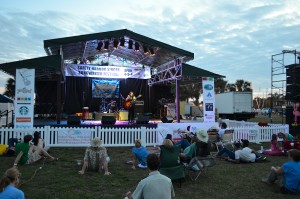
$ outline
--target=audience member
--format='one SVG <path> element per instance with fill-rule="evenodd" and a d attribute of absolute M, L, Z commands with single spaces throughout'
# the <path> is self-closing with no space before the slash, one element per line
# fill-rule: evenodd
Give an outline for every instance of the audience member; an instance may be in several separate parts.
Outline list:
<path fill-rule="evenodd" d="M 35 133 L 34 131 L 34 135 L 32 141 L 33 145 L 43 148 L 44 148 L 45 151 L 48 151 L 49 149 L 49 147 L 45 146 L 45 142 L 44 141 L 40 136 L 40 132 L 36 131 Z"/>
<path fill-rule="evenodd" d="M 293 139 L 294 139 L 292 135 L 288 133 L 287 134 L 280 132 L 277 134 L 278 138 L 284 139 L 282 140 L 285 141 L 293 141 Z"/>
<path fill-rule="evenodd" d="M 58 160 L 58 158 L 56 158 L 48 154 L 43 148 L 37 146 L 31 145 L 30 147 L 29 143 L 32 139 L 32 135 L 25 135 L 24 138 L 23 142 L 17 144 L 16 147 L 16 154 L 17 156 L 14 163 L 14 166 L 17 166 L 19 162 L 21 165 L 34 163 L 35 162 L 41 159 L 42 157 L 43 156 L 50 159 L 51 161 Z"/>
<path fill-rule="evenodd" d="M 106 148 L 101 146 L 101 142 L 100 138 L 95 138 L 93 139 L 92 139 L 90 144 L 91 146 L 86 149 L 84 159 L 84 163 L 82 168 L 79 172 L 79 174 L 84 174 L 86 170 L 90 171 L 94 171 L 98 172 L 104 169 L 104 175 L 108 175 L 112 174 L 108 171 L 108 165 L 109 157 L 108 157 Z"/>
<path fill-rule="evenodd" d="M 292 149 L 288 151 L 288 153 L 289 161 L 285 163 L 280 167 L 271 167 L 271 170 L 267 178 L 263 178 L 262 181 L 268 184 L 274 184 L 277 179 L 279 182 L 280 188 L 280 192 L 284 194 L 291 193 L 300 193 L 300 151 L 295 149 Z"/>
<path fill-rule="evenodd" d="M 220 129 L 218 131 L 219 140 L 222 140 L 223 138 L 223 136 L 227 127 L 227 124 L 224 122 L 223 121 L 220 125 Z"/>
<path fill-rule="evenodd" d="M 241 148 L 241 144 L 240 142 L 236 142 L 233 144 L 234 150 L 234 151 L 229 150 L 228 148 L 224 148 L 220 151 L 217 153 L 217 157 L 226 159 L 227 160 L 230 162 L 236 163 L 240 163 L 240 156 Z"/>
<path fill-rule="evenodd" d="M 132 162 L 132 168 L 135 169 L 136 167 L 136 160 L 138 160 L 138 164 L 137 167 L 142 168 L 147 168 L 147 162 L 146 160 L 149 154 L 149 153 L 146 148 L 147 147 L 142 146 L 141 142 L 142 141 L 138 139 L 136 140 L 135 141 L 135 145 L 132 150 L 133 155 L 134 153 L 134 158 Z"/>
<path fill-rule="evenodd" d="M 243 148 L 240 153 L 240 161 L 248 163 L 249 162 L 253 162 L 257 161 L 264 160 L 267 158 L 260 155 L 250 148 L 249 147 L 249 141 L 244 139 L 241 139 L 242 143 L 242 146 Z"/>
<path fill-rule="evenodd" d="M 150 171 L 149 176 L 139 182 L 138 186 L 137 186 L 135 191 L 132 194 L 129 190 L 129 193 L 128 191 L 125 198 L 136 199 L 167 199 L 174 198 L 175 196 L 174 190 L 171 179 L 163 175 L 158 171 L 160 163 L 160 161 L 157 155 L 155 154 L 150 154 L 147 158 L 147 164 Z"/>
<path fill-rule="evenodd" d="M 13 167 L 7 170 L 6 171 L 3 176 L 0 182 L 0 198 L 3 199 L 24 199 L 25 197 L 23 191 L 22 191 L 15 187 L 19 184 L 19 178 L 20 174 L 18 170 L 18 169 Z"/>
<path fill-rule="evenodd" d="M 196 143 L 199 142 L 200 142 L 200 146 L 202 143 L 203 147 L 205 144 L 206 148 L 205 151 L 203 148 L 203 153 L 207 153 L 208 151 L 208 143 L 207 145 L 208 139 L 208 135 L 206 131 L 202 130 L 197 130 L 196 133 L 196 135 L 192 137 L 192 141 L 191 145 L 184 150 L 183 153 L 180 154 L 180 157 L 184 159 L 182 160 L 187 160 L 187 161 L 194 157 L 196 154 Z"/>
<path fill-rule="evenodd" d="M 175 143 L 174 143 L 172 139 L 172 135 L 171 134 L 167 134 L 166 138 L 164 139 L 168 139 L 172 141 L 174 145 L 179 146 L 180 146 L 180 147 L 183 151 L 186 147 L 190 146 L 189 138 L 190 138 L 189 136 L 185 134 L 182 138 L 183 139 Z"/>
<path fill-rule="evenodd" d="M 282 155 L 283 155 L 283 154 L 282 150 L 278 147 L 277 135 L 276 134 L 272 134 L 271 144 L 270 148 L 263 151 L 264 154 L 273 156 Z"/>

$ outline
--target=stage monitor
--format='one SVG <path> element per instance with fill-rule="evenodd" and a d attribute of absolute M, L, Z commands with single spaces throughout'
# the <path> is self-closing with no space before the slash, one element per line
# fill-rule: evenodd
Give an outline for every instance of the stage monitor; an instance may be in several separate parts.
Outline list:
<path fill-rule="evenodd" d="M 149 122 L 149 116 L 147 116 L 139 115 L 136 121 L 136 124 L 148 124 Z"/>
<path fill-rule="evenodd" d="M 67 119 L 67 124 L 70 125 L 80 125 L 81 121 L 81 117 L 79 116 L 73 115 L 69 115 Z"/>
<path fill-rule="evenodd" d="M 114 125 L 116 122 L 116 118 L 113 116 L 102 116 L 101 124 L 102 123 L 104 125 Z"/>

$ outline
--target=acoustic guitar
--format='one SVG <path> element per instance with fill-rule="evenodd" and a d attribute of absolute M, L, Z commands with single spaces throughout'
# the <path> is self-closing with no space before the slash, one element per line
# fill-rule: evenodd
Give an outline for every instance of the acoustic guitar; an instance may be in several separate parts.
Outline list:
<path fill-rule="evenodd" d="M 135 100 L 129 100 L 125 101 L 124 105 L 126 109 L 127 109 L 131 108 L 134 103 L 135 103 L 136 99 L 140 98 L 141 96 L 142 98 L 142 95 L 138 95 Z"/>

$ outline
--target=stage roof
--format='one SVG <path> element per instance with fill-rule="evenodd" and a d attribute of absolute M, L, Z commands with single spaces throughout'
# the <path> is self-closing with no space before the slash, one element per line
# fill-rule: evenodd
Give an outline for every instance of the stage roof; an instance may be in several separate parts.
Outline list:
<path fill-rule="evenodd" d="M 44 49 L 48 55 L 55 55 L 60 53 L 60 47 L 62 47 L 63 60 L 68 63 L 73 63 L 78 60 L 83 61 L 88 60 L 91 62 L 96 59 L 98 59 L 102 56 L 108 56 L 112 55 L 116 57 L 120 57 L 134 63 L 152 67 L 157 67 L 161 65 L 172 61 L 175 59 L 181 58 L 183 63 L 194 59 L 194 53 L 181 49 L 159 41 L 147 37 L 126 29 L 122 29 L 120 30 L 112 31 L 69 37 L 46 40 L 44 40 Z"/>
<path fill-rule="evenodd" d="M 47 56 L 24 60 L 12 62 L 0 64 L 0 70 L 14 77 L 15 77 L 16 69 L 19 68 L 26 68 L 35 69 L 36 77 L 37 79 L 44 80 L 55 80 L 54 77 L 57 73 L 61 71 L 61 59 L 60 55 L 53 55 L 51 56 Z"/>

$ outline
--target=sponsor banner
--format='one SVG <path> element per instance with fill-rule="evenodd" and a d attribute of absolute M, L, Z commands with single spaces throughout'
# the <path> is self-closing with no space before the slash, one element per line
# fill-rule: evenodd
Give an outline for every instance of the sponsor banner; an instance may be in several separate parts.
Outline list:
<path fill-rule="evenodd" d="M 34 98 L 35 76 L 35 69 L 28 69 L 22 68 L 24 69 L 16 69 L 16 81 L 15 98 L 14 102 L 15 112 L 14 122 L 15 128 L 33 128 L 34 110 Z"/>
<path fill-rule="evenodd" d="M 58 141 L 57 139 L 58 144 L 72 144 L 70 145 L 76 144 L 89 145 L 90 143 L 92 132 L 91 130 L 85 129 L 69 129 L 65 128 L 67 129 L 58 129 Z"/>
<path fill-rule="evenodd" d="M 92 97 L 95 98 L 119 98 L 119 80 L 103 80 L 93 79 L 92 82 Z"/>
<path fill-rule="evenodd" d="M 133 67 L 111 66 L 98 66 L 94 65 L 74 64 L 64 64 L 64 68 L 65 76 L 87 77 L 107 78 L 114 79 L 136 78 L 141 79 L 149 79 L 151 76 L 150 72 L 150 68 L 148 67 L 140 68 L 142 67 Z"/>
<path fill-rule="evenodd" d="M 215 102 L 214 83 L 214 78 L 208 77 L 204 77 L 202 78 L 203 94 L 203 108 L 204 118 L 204 122 L 215 122 Z"/>
<path fill-rule="evenodd" d="M 210 128 L 214 126 L 218 126 L 218 123 L 214 122 L 212 123 L 158 123 L 157 129 L 158 133 L 158 143 L 162 144 L 163 140 L 166 136 L 167 134 L 171 134 L 174 142 L 177 142 L 181 140 L 182 139 L 182 135 L 186 132 L 188 132 L 188 126 L 190 130 L 189 132 L 195 133 L 198 130 L 203 130 L 207 131 Z"/>

